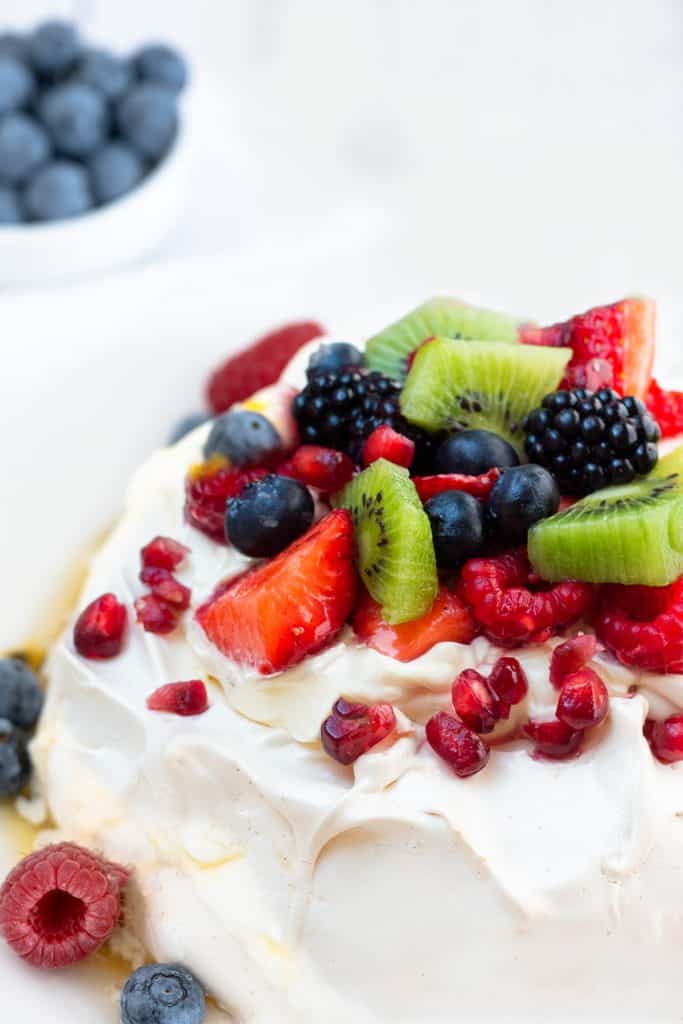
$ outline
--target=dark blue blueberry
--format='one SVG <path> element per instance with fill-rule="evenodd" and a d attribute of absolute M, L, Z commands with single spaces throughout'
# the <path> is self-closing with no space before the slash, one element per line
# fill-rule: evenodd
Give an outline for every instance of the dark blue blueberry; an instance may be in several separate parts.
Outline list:
<path fill-rule="evenodd" d="M 205 1018 L 205 996 L 202 987 L 190 971 L 178 964 L 152 964 L 141 967 L 128 978 L 121 994 L 121 1024 L 202 1024 Z"/>
<path fill-rule="evenodd" d="M 27 43 L 28 56 L 34 68 L 39 74 L 54 79 L 66 75 L 73 67 L 80 56 L 81 44 L 76 26 L 71 22 L 55 19 L 41 24 L 29 35 Z"/>
<path fill-rule="evenodd" d="M 21 223 L 24 219 L 20 202 L 17 194 L 13 188 L 6 186 L 0 186 L 0 225 L 11 225 Z"/>
<path fill-rule="evenodd" d="M 39 105 L 38 112 L 57 150 L 65 156 L 81 158 L 88 157 L 101 147 L 107 138 L 109 130 L 109 112 L 107 102 L 98 90 L 82 82 L 69 82 L 54 87 L 44 94 Z"/>
<path fill-rule="evenodd" d="M 519 459 L 516 452 L 509 443 L 497 435 L 488 431 L 479 429 L 469 429 L 448 436 L 437 448 L 434 459 L 434 473 L 459 473 L 469 475 L 479 475 L 494 467 L 504 468 L 519 465 Z"/>
<path fill-rule="evenodd" d="M 424 507 L 430 521 L 437 564 L 441 569 L 456 569 L 468 559 L 481 553 L 484 534 L 482 508 L 481 503 L 470 495 L 459 491 L 445 491 L 430 499 Z"/>
<path fill-rule="evenodd" d="M 108 100 L 116 100 L 125 92 L 132 82 L 132 71 L 130 62 L 107 50 L 99 48 L 89 48 L 85 52 L 76 72 L 75 80 L 83 82 L 96 89 Z"/>
<path fill-rule="evenodd" d="M 240 552 L 251 557 L 261 558 L 274 556 L 306 532 L 312 523 L 314 514 L 313 498 L 305 485 L 291 478 L 272 474 L 247 486 L 239 497 L 233 498 L 228 502 L 225 519 L 225 538 Z"/>
<path fill-rule="evenodd" d="M 174 48 L 161 44 L 149 44 L 142 48 L 134 58 L 134 67 L 140 79 L 144 82 L 149 82 L 163 86 L 177 93 L 182 91 L 188 81 L 188 71 L 186 62 L 183 58 Z"/>
<path fill-rule="evenodd" d="M 265 416 L 253 411 L 236 409 L 221 415 L 215 421 L 204 448 L 204 454 L 206 459 L 215 454 L 225 455 L 234 466 L 258 466 L 268 462 L 282 450 L 282 440 L 277 430 Z"/>
<path fill-rule="evenodd" d="M 118 108 L 118 124 L 121 134 L 136 150 L 145 159 L 156 160 L 163 156 L 175 138 L 178 122 L 176 99 L 174 93 L 165 87 L 150 83 L 144 83 L 131 88 L 120 100 Z"/>
<path fill-rule="evenodd" d="M 97 202 L 107 203 L 128 193 L 140 182 L 145 172 L 144 164 L 135 151 L 123 142 L 111 142 L 98 151 L 90 161 L 89 166 L 93 193 Z"/>
<path fill-rule="evenodd" d="M 559 506 L 560 495 L 556 479 L 545 469 L 536 465 L 525 465 L 509 469 L 503 473 L 490 492 L 486 505 L 487 526 L 495 539 L 505 545 L 525 544 L 528 531 L 536 522 L 555 514 Z"/>
<path fill-rule="evenodd" d="M 337 373 L 345 369 L 360 367 L 363 362 L 363 355 L 354 345 L 344 342 L 322 343 L 311 357 L 308 364 L 307 373 L 309 379 L 321 373 Z"/>
<path fill-rule="evenodd" d="M 186 416 L 177 423 L 170 434 L 168 444 L 174 444 L 186 436 L 200 426 L 208 422 L 211 417 L 207 413 L 201 412 L 197 412 Z"/>
<path fill-rule="evenodd" d="M 78 164 L 67 161 L 54 161 L 38 171 L 26 187 L 23 198 L 25 208 L 30 219 L 41 221 L 50 221 L 78 216 L 87 212 L 93 207 L 94 203 L 87 172 Z"/>
<path fill-rule="evenodd" d="M 25 62 L 28 58 L 28 51 L 27 38 L 19 33 L 9 31 L 0 33 L 0 54 L 10 56 Z"/>
<path fill-rule="evenodd" d="M 48 160 L 51 152 L 49 138 L 40 124 L 33 118 L 26 114 L 18 112 L 5 115 L 0 121 L 0 180 L 10 184 L 18 184 L 23 182 Z"/>
<path fill-rule="evenodd" d="M 35 87 L 35 82 L 32 72 L 24 63 L 11 56 L 0 54 L 0 115 L 23 107 L 31 100 Z"/>
<path fill-rule="evenodd" d="M 31 774 L 31 761 L 28 753 L 26 736 L 22 730 L 18 729 L 7 719 L 0 719 L 0 798 L 9 798 L 18 795 L 28 782 Z"/>
<path fill-rule="evenodd" d="M 0 658 L 0 718 L 8 720 L 15 726 L 25 730 L 32 730 L 39 717 L 43 704 L 43 694 L 36 676 L 28 664 L 18 657 Z"/>

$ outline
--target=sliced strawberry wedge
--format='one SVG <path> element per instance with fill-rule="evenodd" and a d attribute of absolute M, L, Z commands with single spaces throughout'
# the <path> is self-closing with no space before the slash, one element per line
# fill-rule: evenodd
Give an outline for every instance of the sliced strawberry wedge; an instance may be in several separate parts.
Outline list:
<path fill-rule="evenodd" d="M 610 305 L 596 307 L 565 322 L 542 328 L 524 324 L 520 330 L 520 340 L 527 344 L 573 348 L 574 354 L 560 388 L 588 387 L 593 390 L 609 386 L 623 395 L 645 396 L 651 380 L 655 337 L 655 302 L 646 298 L 628 298 Z"/>
<path fill-rule="evenodd" d="M 277 557 L 241 576 L 199 609 L 195 615 L 209 639 L 221 652 L 241 665 L 256 668 L 262 675 L 278 672 L 298 663 L 307 655 L 317 652 L 333 639 L 348 617 L 354 605 L 357 587 L 352 520 L 348 511 L 339 509 L 332 512 Z"/>
<path fill-rule="evenodd" d="M 683 392 L 674 390 L 664 390 L 653 377 L 645 399 L 648 409 L 657 421 L 660 427 L 662 438 L 675 437 L 683 433 Z"/>
<path fill-rule="evenodd" d="M 501 474 L 500 470 L 494 467 L 484 474 L 477 476 L 471 476 L 460 474 L 440 474 L 412 478 L 423 504 L 436 495 L 445 491 L 456 490 L 465 492 L 477 498 L 485 499 L 488 495 Z"/>
<path fill-rule="evenodd" d="M 389 625 L 381 618 L 381 608 L 367 592 L 363 592 L 353 619 L 353 626 L 358 639 L 375 650 L 403 662 L 411 661 L 425 653 L 438 643 L 447 641 L 463 643 L 470 643 L 477 631 L 474 620 L 469 611 L 457 596 L 442 586 L 431 609 L 423 618 L 398 625 Z"/>

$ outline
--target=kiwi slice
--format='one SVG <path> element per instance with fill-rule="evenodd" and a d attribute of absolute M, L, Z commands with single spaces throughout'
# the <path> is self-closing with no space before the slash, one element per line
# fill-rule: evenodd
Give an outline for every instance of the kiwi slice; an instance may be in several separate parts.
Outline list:
<path fill-rule="evenodd" d="M 383 618 L 389 623 L 396 624 L 417 619 L 429 611 L 438 591 L 437 571 L 430 523 L 407 470 L 380 458 L 357 476 L 335 497 L 334 505 L 350 509 L 354 523 L 359 567 L 362 579 L 371 596 L 381 605 Z"/>
<path fill-rule="evenodd" d="M 533 568 L 546 580 L 576 579 L 587 582 L 665 586 L 683 574 L 683 446 L 661 460 L 651 474 L 631 484 L 606 488 L 592 493 L 563 512 L 536 524 L 529 533 L 528 548 Z"/>
<path fill-rule="evenodd" d="M 401 411 L 406 419 L 431 432 L 450 431 L 468 428 L 486 429 L 506 439 L 521 452 L 524 438 L 522 424 L 526 415 L 539 404 L 544 396 L 557 388 L 572 354 L 572 349 L 516 345 L 487 341 L 475 343 L 437 338 L 419 349 L 409 373 L 400 399 Z"/>
<path fill-rule="evenodd" d="M 370 369 L 379 371 L 390 377 L 401 380 L 406 377 L 408 357 L 425 339 L 436 336 L 454 339 L 471 340 L 495 340 L 503 342 L 518 342 L 519 326 L 524 322 L 500 313 L 470 305 L 453 298 L 435 297 L 422 304 L 368 340 L 366 346 L 366 363 Z"/>

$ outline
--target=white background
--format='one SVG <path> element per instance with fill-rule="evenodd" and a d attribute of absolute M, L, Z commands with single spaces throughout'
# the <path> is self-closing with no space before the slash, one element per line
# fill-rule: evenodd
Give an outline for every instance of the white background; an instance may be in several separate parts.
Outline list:
<path fill-rule="evenodd" d="M 0 647 L 19 639 L 52 601 L 63 570 L 75 553 L 116 511 L 128 473 L 163 438 L 173 417 L 198 405 L 205 368 L 229 348 L 284 317 L 316 315 L 339 333 L 367 333 L 438 290 L 548 322 L 632 292 L 650 293 L 660 301 L 660 345 L 669 363 L 679 355 L 683 336 L 683 4 L 678 0 L 343 0 L 108 0 L 47 4 L 24 0 L 0 0 L 0 21 L 30 23 L 37 14 L 77 11 L 89 36 L 127 49 L 151 37 L 169 38 L 191 55 L 194 79 L 185 114 L 193 150 L 193 177 L 180 220 L 162 250 L 136 268 L 46 291 L 0 294 L 0 510 L 0 565 L 3 570 Z M 53 1022 L 106 1020 L 67 979 L 35 981 L 0 952 L 0 972 L 28 1024 L 43 1019 L 47 998 Z"/>

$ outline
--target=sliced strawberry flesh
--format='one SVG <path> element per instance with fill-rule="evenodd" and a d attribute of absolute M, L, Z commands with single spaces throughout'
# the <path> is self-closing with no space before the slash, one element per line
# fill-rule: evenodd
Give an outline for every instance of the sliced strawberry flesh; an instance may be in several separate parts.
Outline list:
<path fill-rule="evenodd" d="M 470 643 L 477 631 L 474 621 L 469 611 L 460 599 L 445 587 L 441 586 L 430 611 L 420 619 L 397 625 L 390 625 L 382 619 L 381 608 L 364 589 L 353 618 L 354 630 L 359 640 L 380 653 L 406 663 L 423 655 L 438 643 L 445 642 Z"/>
<path fill-rule="evenodd" d="M 297 449 L 289 460 L 278 468 L 278 474 L 292 477 L 311 487 L 315 487 L 326 494 L 334 494 L 350 481 L 354 473 L 354 465 L 349 455 L 333 449 L 314 445 L 302 445 Z"/>
<path fill-rule="evenodd" d="M 383 424 L 375 429 L 367 439 L 363 447 L 362 458 L 365 467 L 382 458 L 405 468 L 411 467 L 415 453 L 415 442 L 400 433 L 387 424 Z"/>
<path fill-rule="evenodd" d="M 660 426 L 661 433 L 663 438 L 675 437 L 683 433 L 683 392 L 674 390 L 664 390 L 654 378 L 645 397 L 646 404 L 650 412 Z"/>
<path fill-rule="evenodd" d="M 478 476 L 470 476 L 459 474 L 440 474 L 428 476 L 417 476 L 412 479 L 423 504 L 436 495 L 451 490 L 462 491 L 480 499 L 486 499 L 502 472 L 497 468 L 493 468 L 486 473 Z"/>

